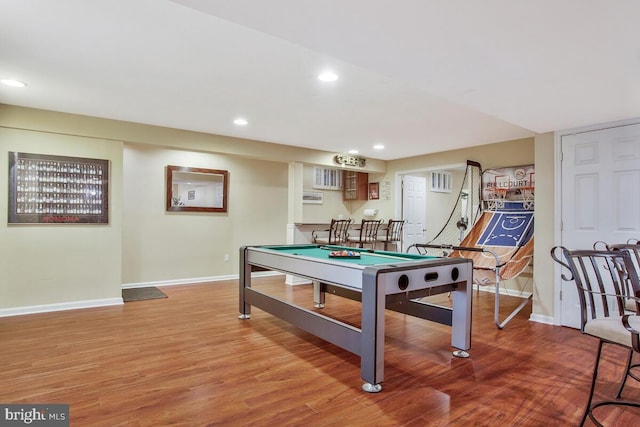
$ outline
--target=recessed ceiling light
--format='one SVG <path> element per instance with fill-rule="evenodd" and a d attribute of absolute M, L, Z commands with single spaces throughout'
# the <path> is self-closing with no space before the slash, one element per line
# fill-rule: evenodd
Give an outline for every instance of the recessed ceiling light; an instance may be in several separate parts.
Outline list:
<path fill-rule="evenodd" d="M 330 71 L 322 73 L 318 77 L 318 79 L 324 82 L 332 82 L 337 80 L 338 79 L 338 75 Z"/>
<path fill-rule="evenodd" d="M 244 126 L 248 124 L 248 121 L 246 119 L 242 118 L 238 118 L 234 120 L 233 123 L 240 126 Z"/>
<path fill-rule="evenodd" d="M 348 153 L 351 154 L 358 154 L 359 152 L 358 150 L 352 149 L 354 150 L 349 150 Z"/>
<path fill-rule="evenodd" d="M 27 84 L 21 81 L 10 79 L 2 79 L 0 82 L 8 86 L 21 88 L 27 86 Z"/>
<path fill-rule="evenodd" d="M 381 150 L 385 148 L 383 144 L 377 144 L 372 147 L 377 150 Z"/>

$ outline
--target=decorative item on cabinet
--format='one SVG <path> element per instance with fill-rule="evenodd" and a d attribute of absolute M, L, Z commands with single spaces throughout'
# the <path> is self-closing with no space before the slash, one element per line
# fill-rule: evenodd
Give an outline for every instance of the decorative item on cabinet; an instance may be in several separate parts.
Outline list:
<path fill-rule="evenodd" d="M 346 166 L 365 167 L 366 165 L 366 158 L 360 156 L 356 156 L 347 154 L 337 154 L 334 158 L 334 162 L 342 166 Z"/>
<path fill-rule="evenodd" d="M 343 171 L 343 200 L 368 200 L 369 193 L 368 192 L 368 173 L 353 171 Z"/>

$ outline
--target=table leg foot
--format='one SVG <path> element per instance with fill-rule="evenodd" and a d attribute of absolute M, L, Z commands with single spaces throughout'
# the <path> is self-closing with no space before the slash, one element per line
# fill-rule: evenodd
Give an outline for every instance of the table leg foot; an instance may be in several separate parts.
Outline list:
<path fill-rule="evenodd" d="M 455 357 L 462 358 L 466 358 L 470 357 L 470 355 L 467 351 L 461 350 L 457 350 L 452 352 Z"/>
<path fill-rule="evenodd" d="M 325 307 L 325 305 L 323 304 L 318 303 L 314 304 L 315 309 L 316 308 L 319 308 L 320 309 Z"/>
<path fill-rule="evenodd" d="M 381 391 L 382 390 L 382 386 L 379 384 L 374 384 L 366 383 L 362 385 L 363 392 L 364 391 L 370 393 L 376 393 Z"/>
<path fill-rule="evenodd" d="M 252 318 L 250 314 L 242 314 L 238 316 L 238 318 L 243 320 Z"/>

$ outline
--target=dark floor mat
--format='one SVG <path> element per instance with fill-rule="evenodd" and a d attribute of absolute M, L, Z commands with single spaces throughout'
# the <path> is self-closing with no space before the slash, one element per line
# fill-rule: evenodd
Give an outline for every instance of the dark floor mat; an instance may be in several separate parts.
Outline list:
<path fill-rule="evenodd" d="M 122 289 L 122 295 L 124 302 L 138 301 L 154 299 L 167 298 L 167 295 L 165 294 L 156 287 L 145 287 L 141 288 Z"/>

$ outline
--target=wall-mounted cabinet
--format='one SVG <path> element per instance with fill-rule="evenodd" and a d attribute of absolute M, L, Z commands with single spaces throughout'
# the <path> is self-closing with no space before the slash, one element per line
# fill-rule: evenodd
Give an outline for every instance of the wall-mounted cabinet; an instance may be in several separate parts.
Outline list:
<path fill-rule="evenodd" d="M 343 171 L 343 200 L 368 200 L 368 173 L 353 171 Z"/>

